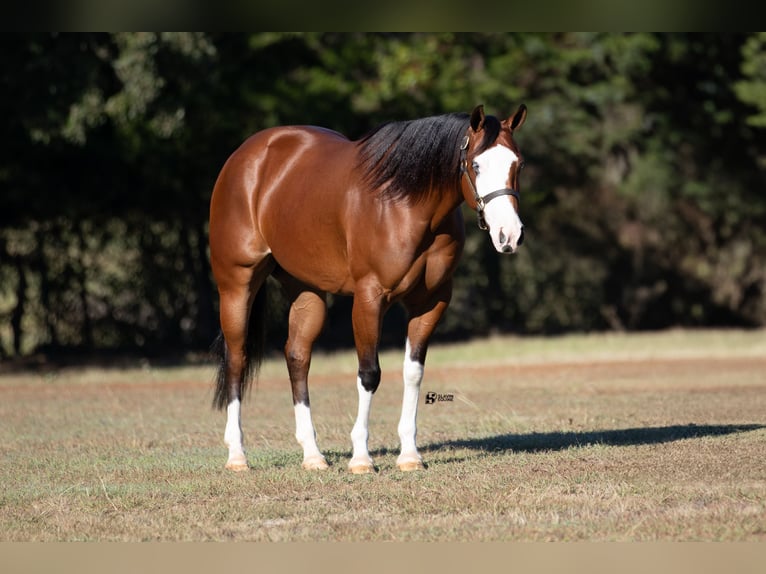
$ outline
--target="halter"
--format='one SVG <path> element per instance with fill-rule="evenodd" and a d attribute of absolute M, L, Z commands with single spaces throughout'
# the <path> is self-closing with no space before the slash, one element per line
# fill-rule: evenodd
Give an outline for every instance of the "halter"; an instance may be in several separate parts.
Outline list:
<path fill-rule="evenodd" d="M 492 200 L 498 197 L 511 195 L 520 203 L 520 195 L 518 191 L 510 188 L 499 189 L 489 193 L 484 196 L 480 196 L 473 182 L 468 174 L 467 155 L 467 150 L 469 143 L 469 136 L 466 135 L 460 147 L 460 154 L 461 158 L 460 169 L 461 175 L 465 177 L 469 184 L 474 194 L 474 199 L 476 203 L 477 221 L 479 229 L 487 230 L 488 228 L 484 214 L 484 210 L 487 204 Z"/>

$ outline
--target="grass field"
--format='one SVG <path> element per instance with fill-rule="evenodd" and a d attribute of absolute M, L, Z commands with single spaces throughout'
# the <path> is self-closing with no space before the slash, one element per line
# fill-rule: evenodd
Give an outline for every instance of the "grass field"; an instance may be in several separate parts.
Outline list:
<path fill-rule="evenodd" d="M 354 353 L 315 356 L 312 367 L 312 404 L 319 442 L 332 467 L 314 474 L 301 470 L 301 450 L 295 442 L 289 385 L 281 359 L 268 360 L 242 411 L 251 472 L 224 472 L 223 414 L 211 410 L 213 367 L 156 368 L 146 364 L 127 369 L 64 369 L 53 372 L 0 374 L 0 541 L 136 541 L 153 540 L 356 541 L 655 540 L 766 541 L 766 331 L 673 331 L 655 334 L 574 336 L 555 338 L 493 338 L 460 345 L 434 346 L 429 353 L 423 390 L 453 395 L 453 402 L 420 403 L 418 440 L 428 469 L 405 475 L 396 469 L 401 353 L 382 354 L 383 380 L 372 407 L 370 448 L 379 470 L 375 475 L 351 476 L 346 471 L 356 401 Z"/>

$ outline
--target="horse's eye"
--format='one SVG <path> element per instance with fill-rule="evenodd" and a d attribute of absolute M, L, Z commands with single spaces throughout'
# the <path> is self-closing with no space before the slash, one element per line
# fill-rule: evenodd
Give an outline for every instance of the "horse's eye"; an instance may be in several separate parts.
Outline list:
<path fill-rule="evenodd" d="M 523 170 L 524 169 L 526 164 L 525 161 L 522 160 L 521 164 L 520 162 L 519 170 Z"/>
<path fill-rule="evenodd" d="M 480 174 L 479 173 L 479 167 L 478 163 L 474 161 L 472 164 L 472 167 L 476 175 Z"/>

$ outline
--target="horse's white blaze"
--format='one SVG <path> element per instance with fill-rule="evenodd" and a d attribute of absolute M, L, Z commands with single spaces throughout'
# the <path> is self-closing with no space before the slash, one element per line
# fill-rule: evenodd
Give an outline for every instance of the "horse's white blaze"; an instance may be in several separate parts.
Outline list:
<path fill-rule="evenodd" d="M 523 225 L 509 197 L 499 197 L 489 202 L 485 208 L 485 218 L 488 226 L 491 239 L 498 252 L 515 251 L 522 232 Z M 508 178 L 512 165 L 519 160 L 516 154 L 505 146 L 497 145 L 477 156 L 474 160 L 478 167 L 478 172 L 476 178 L 476 185 L 478 194 L 483 197 L 497 190 L 508 187 Z"/>
<path fill-rule="evenodd" d="M 227 410 L 227 421 L 224 434 L 224 441 L 229 450 L 229 456 L 227 465 L 241 466 L 246 464 L 246 460 L 243 447 L 243 437 L 241 427 L 241 404 L 238 398 L 228 403 Z"/>
<path fill-rule="evenodd" d="M 324 458 L 319 449 L 316 442 L 316 435 L 312 420 L 310 409 L 308 405 L 302 403 L 294 404 L 294 410 L 296 426 L 296 438 L 299 444 L 303 447 L 304 455 L 304 463 L 312 462 L 320 465 Z"/>
<path fill-rule="evenodd" d="M 420 461 L 420 456 L 417 451 L 416 442 L 417 427 L 416 422 L 420 388 L 423 377 L 424 365 L 411 359 L 411 349 L 409 340 L 407 340 L 403 369 L 403 397 L 401 417 L 398 426 L 398 432 L 401 443 L 401 454 L 398 463 Z"/>
<path fill-rule="evenodd" d="M 349 464 L 350 469 L 367 467 L 371 468 L 373 463 L 368 451 L 368 439 L 369 435 L 368 426 L 369 417 L 373 393 L 365 389 L 362 384 L 361 378 L 357 376 L 358 404 L 358 411 L 356 421 L 351 432 L 351 437 L 353 448 L 353 453 L 352 458 Z"/>

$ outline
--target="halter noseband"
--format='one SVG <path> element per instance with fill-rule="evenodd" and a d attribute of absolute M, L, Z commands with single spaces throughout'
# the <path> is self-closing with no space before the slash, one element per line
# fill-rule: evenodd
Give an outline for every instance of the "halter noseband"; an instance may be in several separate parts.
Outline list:
<path fill-rule="evenodd" d="M 469 143 L 469 136 L 466 135 L 460 147 L 461 162 L 460 167 L 461 175 L 465 177 L 469 184 L 474 194 L 474 199 L 476 203 L 477 221 L 479 228 L 486 231 L 488 228 L 484 214 L 484 209 L 489 202 L 494 199 L 503 196 L 513 196 L 520 204 L 520 195 L 518 191 L 510 188 L 499 189 L 484 196 L 480 196 L 473 182 L 468 174 L 467 155 L 467 150 Z"/>

